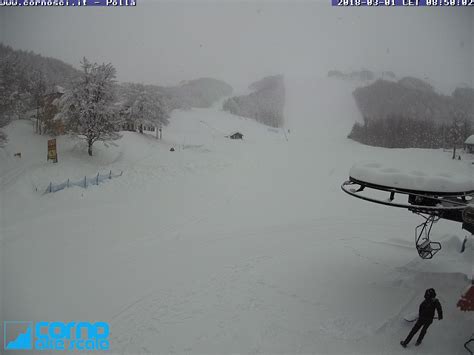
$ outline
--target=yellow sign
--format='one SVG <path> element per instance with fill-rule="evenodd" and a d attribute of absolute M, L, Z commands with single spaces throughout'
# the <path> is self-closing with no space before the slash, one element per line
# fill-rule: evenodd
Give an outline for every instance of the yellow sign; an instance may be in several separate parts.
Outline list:
<path fill-rule="evenodd" d="M 57 154 L 56 139 L 51 139 L 49 140 L 48 141 L 48 149 L 47 160 L 53 160 L 54 164 L 58 162 Z"/>

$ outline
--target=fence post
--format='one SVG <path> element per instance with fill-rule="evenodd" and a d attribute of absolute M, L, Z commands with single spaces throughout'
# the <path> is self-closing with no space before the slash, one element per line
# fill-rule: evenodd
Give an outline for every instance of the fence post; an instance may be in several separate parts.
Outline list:
<path fill-rule="evenodd" d="M 87 180 L 85 175 L 84 182 L 84 188 L 87 188 Z"/>
<path fill-rule="evenodd" d="M 99 171 L 96 178 L 96 183 L 98 186 L 99 180 Z"/>
<path fill-rule="evenodd" d="M 52 190 L 52 182 L 50 182 L 49 191 L 51 194 Z"/>
<path fill-rule="evenodd" d="M 110 180 L 112 178 L 111 174 L 111 170 L 110 169 L 109 178 Z"/>
<path fill-rule="evenodd" d="M 69 179 L 68 177 L 67 184 L 67 188 L 69 188 Z"/>

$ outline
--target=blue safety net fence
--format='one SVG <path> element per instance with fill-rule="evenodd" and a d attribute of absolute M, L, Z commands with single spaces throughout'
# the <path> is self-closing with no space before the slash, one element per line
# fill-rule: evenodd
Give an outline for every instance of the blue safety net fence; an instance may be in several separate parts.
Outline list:
<path fill-rule="evenodd" d="M 67 181 L 57 184 L 50 182 L 44 193 L 44 194 L 56 192 L 70 187 L 77 186 L 84 188 L 86 188 L 91 185 L 98 185 L 103 182 L 114 178 L 122 176 L 123 172 L 117 173 L 113 173 L 110 170 L 109 173 L 103 174 L 97 173 L 97 175 L 93 177 L 89 177 L 85 176 L 82 179 L 73 181 L 69 179 Z"/>

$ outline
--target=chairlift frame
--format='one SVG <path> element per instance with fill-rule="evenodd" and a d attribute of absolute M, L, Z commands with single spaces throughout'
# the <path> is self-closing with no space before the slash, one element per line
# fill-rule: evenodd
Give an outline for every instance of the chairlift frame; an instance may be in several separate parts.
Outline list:
<path fill-rule="evenodd" d="M 370 183 L 350 177 L 350 178 L 341 185 L 341 189 L 348 194 L 354 197 L 371 202 L 393 207 L 404 208 L 414 212 L 440 215 L 443 211 L 457 211 L 461 212 L 466 208 L 468 203 L 474 198 L 474 191 L 458 192 L 445 192 L 423 191 L 392 187 Z M 386 200 L 378 199 L 361 194 L 365 189 L 369 189 L 388 192 L 390 197 Z M 409 196 L 408 203 L 401 203 L 393 202 L 397 194 Z"/>
<path fill-rule="evenodd" d="M 446 219 L 463 223 L 463 228 L 470 231 L 474 230 L 474 213 L 467 214 L 469 203 L 474 199 L 474 191 L 444 192 L 414 190 L 380 185 L 349 177 L 350 178 L 341 185 L 342 190 L 351 196 L 367 201 L 388 206 L 406 209 L 426 219 L 415 228 L 415 246 L 420 257 L 424 259 L 432 259 L 441 249 L 441 243 L 430 240 L 430 234 L 434 223 L 442 219 Z M 368 190 L 373 190 L 385 192 L 389 194 L 388 199 L 372 197 L 363 193 Z M 407 203 L 395 202 L 396 195 L 407 196 Z"/>

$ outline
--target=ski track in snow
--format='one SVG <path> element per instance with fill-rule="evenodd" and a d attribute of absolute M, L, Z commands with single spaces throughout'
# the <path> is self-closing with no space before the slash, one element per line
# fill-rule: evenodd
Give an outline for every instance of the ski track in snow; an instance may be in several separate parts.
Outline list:
<path fill-rule="evenodd" d="M 431 261 L 421 261 L 415 251 L 413 231 L 419 220 L 407 211 L 385 208 L 349 198 L 339 190 L 353 163 L 366 159 L 415 164 L 417 159 L 431 165 L 450 157 L 440 150 L 388 149 L 363 146 L 345 138 L 354 122 L 360 119 L 347 84 L 327 79 L 287 80 L 286 126 L 292 133 L 267 128 L 249 119 L 233 116 L 216 108 L 174 111 L 170 126 L 163 131 L 163 140 L 128 132 L 109 149 L 97 144 L 94 157 L 87 157 L 80 142 L 58 137 L 59 164 L 38 163 L 44 160 L 46 137 L 33 136 L 30 124 L 20 121 L 6 127 L 10 138 L 2 158 L 0 190 L 9 207 L 2 212 L 2 263 L 4 319 L 109 320 L 113 353 L 252 353 L 375 354 L 464 354 L 462 344 L 474 328 L 473 320 L 454 307 L 472 269 L 472 243 L 464 255 L 457 252 L 464 234 L 457 223 L 439 222 L 433 232 L 433 240 L 441 240 L 445 248 Z M 403 316 L 416 310 L 426 287 L 436 287 L 445 311 L 445 321 L 433 324 L 422 347 L 403 349 L 398 344 L 412 326 L 402 321 Z M 109 170 L 125 172 L 122 177 L 85 189 L 76 187 L 42 196 L 38 191 L 49 184 Z M 244 134 L 244 141 L 230 141 L 223 136 L 237 129 Z M 21 161 L 9 158 L 16 151 L 22 151 Z"/>

